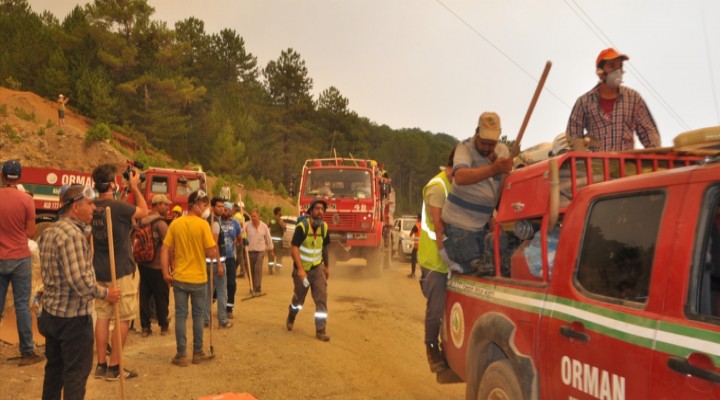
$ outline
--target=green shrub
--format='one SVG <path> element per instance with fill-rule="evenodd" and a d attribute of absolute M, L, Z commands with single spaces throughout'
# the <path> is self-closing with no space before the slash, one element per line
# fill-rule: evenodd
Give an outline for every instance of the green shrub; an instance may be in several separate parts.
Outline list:
<path fill-rule="evenodd" d="M 30 121 L 34 122 L 36 117 L 34 112 L 29 113 L 22 108 L 17 106 L 14 110 L 15 114 L 17 117 L 26 121 Z"/>
<path fill-rule="evenodd" d="M 21 89 L 22 85 L 21 83 L 10 76 L 5 79 L 5 86 L 8 88 L 16 91 Z"/>
<path fill-rule="evenodd" d="M 275 191 L 276 193 L 277 194 L 284 197 L 288 197 L 289 195 L 285 186 L 281 183 L 279 183 L 276 187 Z"/>
<path fill-rule="evenodd" d="M 112 133 L 109 126 L 104 123 L 97 123 L 87 130 L 85 141 L 88 145 L 94 142 L 106 140 L 110 140 L 112 137 Z"/>
<path fill-rule="evenodd" d="M 245 188 L 249 190 L 256 189 L 258 186 L 258 184 L 254 177 L 248 175 L 246 179 L 244 180 L 244 184 Z"/>
<path fill-rule="evenodd" d="M 46 128 L 52 128 L 54 126 L 54 122 L 53 124 L 52 120 L 48 119 L 48 120 L 46 124 Z"/>
<path fill-rule="evenodd" d="M 0 116 L 4 116 L 4 117 L 8 116 L 7 106 L 6 104 L 2 104 L 1 106 L 0 104 Z"/>
<path fill-rule="evenodd" d="M 40 127 L 37 133 L 37 136 L 44 136 L 45 134 L 45 129 L 44 127 Z"/>
<path fill-rule="evenodd" d="M 257 183 L 257 188 L 263 190 L 267 191 L 267 192 L 271 193 L 275 190 L 274 189 L 272 181 L 266 178 L 260 178 L 260 179 Z"/>
<path fill-rule="evenodd" d="M 60 129 L 58 129 L 56 133 L 57 136 L 63 136 L 65 134 L 64 130 Z"/>

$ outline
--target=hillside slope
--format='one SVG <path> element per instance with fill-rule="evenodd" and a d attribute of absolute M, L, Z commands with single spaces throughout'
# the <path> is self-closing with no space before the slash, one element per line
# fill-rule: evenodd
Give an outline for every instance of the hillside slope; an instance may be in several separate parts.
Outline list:
<path fill-rule="evenodd" d="M 94 143 L 90 145 L 85 145 L 85 136 L 93 121 L 72 111 L 72 97 L 65 114 L 65 125 L 57 126 L 57 108 L 55 103 L 30 92 L 14 91 L 0 87 L 0 161 L 11 159 L 19 159 L 24 166 L 47 167 L 90 172 L 97 165 L 104 163 L 124 164 L 128 158 L 109 143 L 104 141 Z M 243 190 L 241 194 L 244 198 L 250 194 L 254 204 L 269 207 L 282 206 L 284 211 L 296 210 L 291 200 L 259 190 L 252 190 L 248 192 Z M 126 150 L 132 154 L 134 141 L 114 132 L 115 140 L 121 140 Z M 208 176 L 208 184 L 210 188 L 214 187 L 215 178 Z"/>

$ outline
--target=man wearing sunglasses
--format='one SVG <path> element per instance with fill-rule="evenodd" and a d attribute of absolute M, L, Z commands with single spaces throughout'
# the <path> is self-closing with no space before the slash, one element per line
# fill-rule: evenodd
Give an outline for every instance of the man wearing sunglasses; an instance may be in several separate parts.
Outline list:
<path fill-rule="evenodd" d="M 134 196 L 136 205 L 115 198 L 114 194 L 120 189 L 116 179 L 117 167 L 112 164 L 103 164 L 93 169 L 92 178 L 99 195 L 95 203 L 97 210 L 93 217 L 92 230 L 94 245 L 94 253 L 93 264 L 98 282 L 102 285 L 109 286 L 112 280 L 110 269 L 109 234 L 105 209 L 110 207 L 114 250 L 114 256 L 117 284 L 124 295 L 119 303 L 120 323 L 115 329 L 120 329 L 123 349 L 125 346 L 130 322 L 137 315 L 138 305 L 137 288 L 134 278 L 136 266 L 133 256 L 131 234 L 134 219 L 141 219 L 148 215 L 147 203 L 139 188 L 140 176 L 138 171 L 132 170 L 128 176 L 128 185 Z M 126 379 L 138 377 L 137 373 L 131 370 L 119 371 L 120 349 L 116 335 L 112 334 L 112 351 L 109 362 L 107 362 L 106 350 L 110 329 L 110 322 L 114 317 L 114 305 L 104 301 L 96 301 L 95 306 L 97 317 L 95 333 L 97 358 L 98 362 L 95 372 L 95 379 L 119 380 L 120 373 L 124 373 Z"/>
<path fill-rule="evenodd" d="M 94 299 L 116 304 L 122 295 L 118 287 L 97 285 L 92 264 L 91 246 L 88 240 L 95 208 L 94 202 L 95 194 L 91 187 L 76 184 L 64 186 L 60 192 L 61 207 L 59 211 L 60 219 L 45 230 L 39 241 L 41 272 L 44 289 L 42 300 L 42 312 L 38 321 L 38 329 L 46 338 L 45 350 L 47 358 L 45 369 L 42 398 L 60 398 L 63 391 L 66 399 L 84 398 L 87 379 L 92 369 L 93 338 L 92 311 Z"/>
<path fill-rule="evenodd" d="M 611 47 L 600 52 L 596 60 L 596 73 L 600 81 L 596 86 L 577 100 L 569 119 L 566 131 L 568 136 L 582 139 L 586 137 L 598 140 L 598 145 L 590 145 L 590 149 L 594 151 L 612 151 L 633 150 L 635 133 L 644 147 L 659 147 L 661 143 L 657 127 L 653 118 L 646 104 L 638 92 L 621 85 L 624 72 L 622 64 L 630 58 L 626 55 L 618 52 Z"/>
<path fill-rule="evenodd" d="M 209 359 L 203 351 L 203 326 L 207 295 L 207 281 L 206 258 L 219 259 L 219 253 L 209 225 L 206 220 L 210 215 L 208 195 L 202 190 L 198 190 L 189 194 L 187 214 L 178 218 L 169 226 L 161 251 L 161 266 L 164 280 L 173 288 L 175 307 L 175 331 L 177 346 L 176 356 L 170 361 L 175 365 L 184 367 L 189 364 L 186 354 L 187 350 L 186 322 L 188 315 L 188 300 L 191 304 L 193 339 L 193 364 L 198 364 Z M 174 250 L 173 270 L 169 271 L 170 249 Z"/>

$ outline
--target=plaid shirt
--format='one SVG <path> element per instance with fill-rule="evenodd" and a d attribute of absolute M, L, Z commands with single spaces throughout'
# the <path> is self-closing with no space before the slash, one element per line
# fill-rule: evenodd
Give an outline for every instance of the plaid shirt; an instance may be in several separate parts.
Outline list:
<path fill-rule="evenodd" d="M 42 301 L 43 305 L 43 311 L 57 317 L 69 318 L 73 317 L 91 315 L 94 298 L 106 299 L 108 293 L 106 288 L 97 285 L 92 264 L 92 254 L 84 231 L 85 223 L 71 217 L 63 217 L 44 231 L 39 242 L 39 246 L 41 265 L 41 273 L 44 289 Z"/>
<path fill-rule="evenodd" d="M 632 150 L 634 146 L 633 136 L 635 132 L 645 148 L 660 147 L 661 142 L 657 127 L 644 101 L 638 92 L 621 86 L 612 113 L 606 114 L 601 110 L 599 100 L 599 84 L 577 100 L 571 114 L 566 131 L 569 137 L 583 138 L 586 134 L 601 141 L 601 147 L 591 149 L 597 151 L 613 151 Z"/>

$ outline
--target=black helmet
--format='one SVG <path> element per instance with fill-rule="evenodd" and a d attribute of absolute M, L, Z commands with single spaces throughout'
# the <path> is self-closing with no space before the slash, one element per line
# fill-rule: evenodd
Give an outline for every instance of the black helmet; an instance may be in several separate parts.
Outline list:
<path fill-rule="evenodd" d="M 328 206 L 326 201 L 322 199 L 314 199 L 309 205 L 307 210 L 309 214 L 316 204 L 320 203 L 323 205 L 324 211 L 326 211 L 328 207 Z"/>

